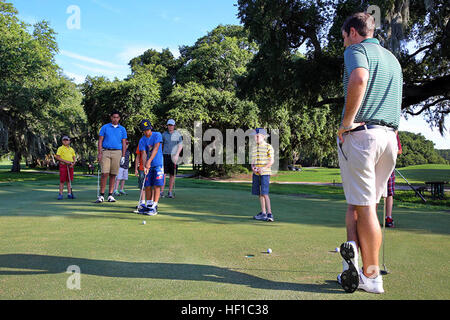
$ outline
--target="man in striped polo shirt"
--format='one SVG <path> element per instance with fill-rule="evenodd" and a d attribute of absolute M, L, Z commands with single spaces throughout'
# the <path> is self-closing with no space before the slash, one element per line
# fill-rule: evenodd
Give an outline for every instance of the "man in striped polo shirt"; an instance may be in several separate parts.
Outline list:
<path fill-rule="evenodd" d="M 272 146 L 265 141 L 265 140 L 268 135 L 265 129 L 261 128 L 256 128 L 250 135 L 255 137 L 256 146 L 251 151 L 251 165 L 253 173 L 252 180 L 252 194 L 259 196 L 261 211 L 258 215 L 254 216 L 254 219 L 272 222 L 274 221 L 269 196 L 269 188 L 271 171 L 271 167 L 274 162 L 274 150 Z"/>
<path fill-rule="evenodd" d="M 397 154 L 397 144 L 395 130 L 398 129 L 402 99 L 402 71 L 399 63 L 392 53 L 382 47 L 377 39 L 373 38 L 376 23 L 371 15 L 364 13 L 356 13 L 347 19 L 342 28 L 345 49 L 344 56 L 344 79 L 345 105 L 342 117 L 342 122 L 338 130 L 338 154 L 344 191 L 348 205 L 346 216 L 347 241 L 341 245 L 340 251 L 343 258 L 343 272 L 337 277 L 346 292 L 353 292 L 358 288 L 373 293 L 384 293 L 382 278 L 380 274 L 378 257 L 382 239 L 382 234 L 376 212 L 376 205 L 385 193 L 388 179 L 395 166 Z M 358 267 L 358 246 L 361 251 L 363 266 L 361 272 Z"/>

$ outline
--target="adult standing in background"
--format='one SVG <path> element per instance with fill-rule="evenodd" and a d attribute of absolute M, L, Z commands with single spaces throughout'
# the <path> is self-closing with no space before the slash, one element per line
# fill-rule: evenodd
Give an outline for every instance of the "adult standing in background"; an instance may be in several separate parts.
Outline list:
<path fill-rule="evenodd" d="M 338 276 L 338 280 L 346 292 L 354 292 L 357 288 L 373 293 L 384 293 L 383 284 L 378 258 L 382 240 L 382 234 L 375 207 L 385 192 L 388 179 L 395 167 L 398 149 L 395 131 L 398 129 L 402 99 L 402 87 L 403 83 L 401 66 L 393 54 L 381 46 L 378 40 L 373 37 L 375 26 L 374 18 L 366 13 L 356 13 L 345 21 L 342 28 L 345 49 L 344 56 L 344 80 L 345 104 L 341 124 L 338 130 L 338 154 L 344 191 L 348 207 L 346 215 L 347 241 L 341 245 L 340 253 L 343 259 L 343 272 Z M 361 272 L 358 267 L 358 246 L 361 251 L 363 266 Z"/>
<path fill-rule="evenodd" d="M 100 194 L 95 203 L 100 203 L 104 201 L 105 190 L 107 181 L 109 176 L 109 192 L 107 200 L 109 202 L 115 202 L 113 195 L 116 177 L 119 172 L 120 164 L 123 164 L 125 160 L 125 153 L 127 149 L 127 132 L 125 128 L 119 124 L 121 116 L 118 111 L 113 111 L 110 115 L 111 122 L 102 126 L 99 133 L 98 150 L 98 161 L 101 166 Z"/>
<path fill-rule="evenodd" d="M 183 141 L 182 136 L 175 128 L 175 122 L 172 118 L 167 121 L 167 130 L 162 134 L 163 144 L 164 170 L 165 174 L 169 174 L 169 190 L 167 196 L 169 198 L 174 198 L 173 189 L 174 185 L 178 166 L 177 163 L 181 152 L 183 147 Z M 161 196 L 163 196 L 164 186 L 165 188 L 165 181 L 161 191 Z"/>

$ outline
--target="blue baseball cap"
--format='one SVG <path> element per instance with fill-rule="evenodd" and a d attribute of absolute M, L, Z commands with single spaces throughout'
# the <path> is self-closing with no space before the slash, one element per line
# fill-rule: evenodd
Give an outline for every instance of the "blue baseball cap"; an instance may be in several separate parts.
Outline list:
<path fill-rule="evenodd" d="M 141 131 L 152 130 L 152 126 L 149 120 L 145 119 L 141 121 L 139 126 L 140 126 Z"/>
<path fill-rule="evenodd" d="M 263 128 L 257 128 L 249 135 L 255 136 L 253 135 L 261 134 L 265 136 L 269 136 L 268 135 L 267 131 Z"/>

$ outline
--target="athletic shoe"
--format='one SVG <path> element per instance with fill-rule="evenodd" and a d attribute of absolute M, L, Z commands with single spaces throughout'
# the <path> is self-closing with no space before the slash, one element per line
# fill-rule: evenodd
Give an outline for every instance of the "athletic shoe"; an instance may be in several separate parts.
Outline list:
<path fill-rule="evenodd" d="M 363 272 L 360 273 L 358 289 L 360 289 L 370 293 L 374 293 L 379 294 L 384 293 L 382 276 L 380 275 L 379 275 L 375 278 L 369 278 L 365 276 Z"/>
<path fill-rule="evenodd" d="M 164 196 L 163 192 L 160 192 L 160 198 L 164 198 Z"/>
<path fill-rule="evenodd" d="M 67 197 L 69 199 L 75 199 L 75 196 L 72 194 L 68 194 Z"/>
<path fill-rule="evenodd" d="M 149 210 L 145 213 L 144 214 L 144 215 L 153 216 L 157 215 L 158 214 L 157 207 L 158 206 L 148 208 Z"/>
<path fill-rule="evenodd" d="M 104 202 L 104 197 L 100 195 L 96 201 L 94 202 L 96 203 L 100 203 Z"/>
<path fill-rule="evenodd" d="M 174 196 L 172 192 L 168 192 L 167 197 L 170 198 L 174 198 Z"/>
<path fill-rule="evenodd" d="M 271 222 L 275 221 L 274 220 L 273 216 L 270 212 L 268 215 L 267 213 L 267 217 L 266 221 Z"/>
<path fill-rule="evenodd" d="M 109 196 L 108 197 L 107 201 L 110 202 L 116 202 L 115 198 L 111 195 Z"/>
<path fill-rule="evenodd" d="M 392 217 L 386 217 L 385 224 L 386 227 L 389 228 L 394 228 L 394 219 L 393 221 Z"/>
<path fill-rule="evenodd" d="M 141 214 L 145 214 L 150 211 L 150 208 L 146 206 L 144 205 L 146 204 L 142 204 L 138 207 L 138 211 L 137 213 Z"/>
<path fill-rule="evenodd" d="M 267 214 L 265 213 L 261 213 L 263 212 L 260 213 L 257 215 L 253 217 L 253 218 L 257 220 L 266 221 L 267 219 Z"/>
<path fill-rule="evenodd" d="M 344 270 L 338 278 L 338 281 L 346 292 L 351 293 L 355 291 L 358 287 L 359 283 L 358 260 L 358 253 L 355 241 L 349 241 L 342 244 L 340 248 L 340 253 L 344 261 L 348 265 L 343 264 Z"/>
<path fill-rule="evenodd" d="M 127 194 L 124 190 L 120 190 L 119 193 L 121 195 L 127 195 Z"/>
<path fill-rule="evenodd" d="M 57 200 L 63 200 L 63 195 L 61 194 L 59 194 Z"/>
<path fill-rule="evenodd" d="M 117 190 L 115 191 L 114 191 L 113 195 L 116 196 L 120 196 L 120 194 Z"/>

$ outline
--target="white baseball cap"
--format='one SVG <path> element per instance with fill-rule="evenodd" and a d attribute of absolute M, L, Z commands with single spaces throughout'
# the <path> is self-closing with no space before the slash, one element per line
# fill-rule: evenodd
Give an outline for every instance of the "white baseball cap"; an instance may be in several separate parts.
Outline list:
<path fill-rule="evenodd" d="M 175 120 L 171 119 L 170 118 L 167 122 L 167 125 L 175 125 Z"/>

